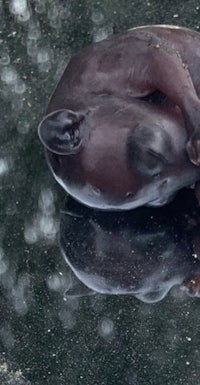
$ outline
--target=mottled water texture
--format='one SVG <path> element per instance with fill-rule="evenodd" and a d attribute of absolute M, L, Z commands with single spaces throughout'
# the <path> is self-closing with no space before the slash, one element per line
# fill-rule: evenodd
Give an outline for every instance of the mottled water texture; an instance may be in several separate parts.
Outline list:
<path fill-rule="evenodd" d="M 65 208 L 66 196 L 50 175 L 37 134 L 37 126 L 43 115 L 50 95 L 71 55 L 79 49 L 112 33 L 120 32 L 132 27 L 152 23 L 172 23 L 200 30 L 200 9 L 198 0 L 179 1 L 109 0 L 100 1 L 84 0 L 12 0 L 8 1 L 0 0 L 0 101 L 1 105 L 0 126 L 0 286 L 1 293 L 0 346 L 0 382 L 5 385 L 11 384 L 20 385 L 107 385 L 160 385 L 197 385 L 200 375 L 200 350 L 199 319 L 200 299 L 191 297 L 174 287 L 164 299 L 155 304 L 147 304 L 131 296 L 120 296 L 96 295 L 79 297 L 66 295 L 75 279 L 64 259 L 58 245 L 60 220 L 60 211 Z M 87 249 L 88 237 L 81 241 Z M 78 245 L 78 234 L 74 234 L 75 240 Z"/>

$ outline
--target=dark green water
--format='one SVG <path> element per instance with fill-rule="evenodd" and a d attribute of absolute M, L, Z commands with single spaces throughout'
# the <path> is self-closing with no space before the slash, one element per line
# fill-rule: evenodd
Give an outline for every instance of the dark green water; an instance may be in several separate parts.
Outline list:
<path fill-rule="evenodd" d="M 0 384 L 5 385 L 80 385 L 165 385 L 198 384 L 200 375 L 200 298 L 192 299 L 175 288 L 159 303 L 147 304 L 131 296 L 114 296 L 100 295 L 76 298 L 67 298 L 63 295 L 71 280 L 70 271 L 64 260 L 58 245 L 60 217 L 60 211 L 64 206 L 66 196 L 50 175 L 37 135 L 37 125 L 44 113 L 49 97 L 71 54 L 95 40 L 131 27 L 153 23 L 178 24 L 198 30 L 200 26 L 200 6 L 198 0 L 178 1 L 148 1 L 110 0 L 105 1 L 77 0 L 55 0 L 9 1 L 0 0 L 0 191 L 0 355 Z M 78 234 L 73 235 L 78 243 Z"/>

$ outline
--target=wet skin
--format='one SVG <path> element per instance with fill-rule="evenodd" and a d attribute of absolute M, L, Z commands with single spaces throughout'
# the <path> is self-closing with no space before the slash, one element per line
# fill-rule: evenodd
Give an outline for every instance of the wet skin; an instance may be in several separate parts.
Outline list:
<path fill-rule="evenodd" d="M 131 209 L 143 205 L 159 206 L 168 202 L 179 189 L 197 182 L 200 178 L 200 140 L 200 79 L 198 75 L 200 66 L 200 34 L 183 28 L 164 26 L 149 26 L 137 28 L 95 44 L 82 50 L 71 59 L 52 96 L 47 109 L 47 115 L 39 125 L 39 136 L 44 146 L 49 165 L 56 179 L 72 197 L 88 206 L 104 210 L 116 210 Z"/>

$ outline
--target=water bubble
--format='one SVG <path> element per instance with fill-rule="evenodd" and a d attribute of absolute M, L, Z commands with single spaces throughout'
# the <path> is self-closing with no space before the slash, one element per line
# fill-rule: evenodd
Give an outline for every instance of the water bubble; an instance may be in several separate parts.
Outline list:
<path fill-rule="evenodd" d="M 16 312 L 21 315 L 25 315 L 26 314 L 28 310 L 27 299 L 28 292 L 30 289 L 30 278 L 28 274 L 24 274 L 19 277 L 17 282 L 12 289 L 12 298 L 14 307 Z"/>
<path fill-rule="evenodd" d="M 37 58 L 38 68 L 40 72 L 48 72 L 51 67 L 51 60 L 50 53 L 49 49 L 45 48 L 40 48 L 37 53 Z"/>
<path fill-rule="evenodd" d="M 7 270 L 8 267 L 6 262 L 3 260 L 1 261 L 0 262 L 0 275 L 4 274 Z"/>
<path fill-rule="evenodd" d="M 34 57 L 37 58 L 38 48 L 38 43 L 36 39 L 27 39 L 27 43 L 26 44 L 27 48 L 27 52 L 28 56 Z M 35 61 L 37 62 L 36 58 Z"/>
<path fill-rule="evenodd" d="M 72 310 L 73 311 L 78 310 L 79 308 L 79 298 L 77 297 L 68 297 L 67 300 L 67 304 L 68 308 Z M 69 287 L 73 286 L 72 285 L 72 279 L 70 275 L 71 281 L 70 280 L 70 285 Z"/>
<path fill-rule="evenodd" d="M 39 237 L 39 235 L 37 229 L 33 226 L 29 225 L 25 225 L 24 232 L 24 236 L 26 243 L 31 244 L 33 244 L 37 242 Z"/>
<path fill-rule="evenodd" d="M 7 159 L 0 158 L 0 176 L 1 176 L 7 173 L 9 169 L 9 165 Z"/>
<path fill-rule="evenodd" d="M 61 19 L 60 18 L 56 18 L 54 19 L 50 19 L 50 22 L 49 23 L 52 28 L 56 29 L 60 29 L 61 27 Z"/>
<path fill-rule="evenodd" d="M 103 318 L 100 322 L 98 327 L 99 333 L 103 338 L 108 339 L 112 338 L 113 337 L 114 329 L 114 324 L 112 320 L 108 318 Z"/>
<path fill-rule="evenodd" d="M 27 9 L 28 5 L 27 7 L 27 0 L 11 0 L 10 3 L 10 4 L 9 8 L 11 13 L 15 15 L 21 15 L 25 13 Z"/>
<path fill-rule="evenodd" d="M 3 249 L 2 248 L 1 246 L 0 249 L 0 260 L 2 260 L 5 254 Z"/>
<path fill-rule="evenodd" d="M 1 79 L 5 84 L 10 85 L 14 85 L 16 83 L 18 75 L 17 74 L 16 70 L 14 68 L 10 67 L 4 67 L 2 70 L 1 75 Z"/>
<path fill-rule="evenodd" d="M 91 18 L 93 23 L 99 25 L 103 23 L 104 21 L 104 15 L 99 11 L 95 11 L 93 12 L 92 13 Z"/>
<path fill-rule="evenodd" d="M 47 285 L 50 290 L 57 292 L 63 291 L 64 290 L 71 285 L 71 276 L 69 275 L 61 275 L 58 273 L 53 273 L 55 274 L 51 274 L 47 279 Z"/>
<path fill-rule="evenodd" d="M 93 41 L 96 42 L 106 39 L 109 35 L 113 33 L 112 27 L 103 26 L 105 27 L 98 28 L 94 28 L 93 33 Z"/>
<path fill-rule="evenodd" d="M 40 26 L 39 22 L 35 23 L 31 22 L 33 23 L 29 23 L 28 37 L 28 39 L 33 40 L 39 40 L 41 36 L 41 33 Z"/>
<path fill-rule="evenodd" d="M 30 10 L 27 8 L 24 12 L 18 15 L 17 16 L 17 21 L 20 22 L 26 22 L 30 19 L 31 15 Z"/>
<path fill-rule="evenodd" d="M 40 220 L 39 221 L 39 228 L 42 235 L 46 238 L 53 241 L 55 239 L 57 232 L 57 227 L 55 221 L 52 217 L 43 215 L 45 216 L 41 216 Z"/>
<path fill-rule="evenodd" d="M 6 207 L 6 215 L 11 216 L 15 215 L 17 212 L 17 206 L 15 202 L 9 202 Z"/>
<path fill-rule="evenodd" d="M 0 54 L 0 65 L 7 66 L 10 64 L 10 57 L 8 53 L 9 52 L 3 51 L 1 51 Z"/>
<path fill-rule="evenodd" d="M 70 330 L 71 329 L 75 326 L 76 322 L 76 320 L 73 313 L 71 311 L 65 309 L 61 310 L 58 314 L 59 318 L 62 323 L 63 327 Z"/>
<path fill-rule="evenodd" d="M 23 99 L 19 97 L 14 97 L 16 98 L 12 99 L 11 106 L 13 113 L 14 111 L 15 117 L 20 114 L 21 110 L 22 110 L 24 105 L 23 100 Z"/>
<path fill-rule="evenodd" d="M 58 4 L 51 4 L 51 5 L 48 10 L 47 15 L 48 19 L 53 20 L 58 18 L 59 14 L 59 9 L 57 5 Z"/>
<path fill-rule="evenodd" d="M 0 332 L 0 336 L 3 344 L 7 349 L 11 349 L 13 348 L 15 343 L 15 339 L 9 324 L 5 325 L 6 326 L 1 327 Z"/>
<path fill-rule="evenodd" d="M 20 134 L 25 134 L 29 133 L 30 129 L 30 122 L 24 121 L 23 122 L 19 121 L 18 123 L 17 130 Z"/>
<path fill-rule="evenodd" d="M 40 193 L 38 205 L 41 211 L 47 215 L 54 213 L 55 209 L 54 202 L 54 196 L 53 191 L 49 188 L 43 188 Z"/>
<path fill-rule="evenodd" d="M 23 94 L 26 90 L 26 85 L 24 81 L 22 79 L 18 78 L 17 81 L 14 86 L 14 92 L 18 94 Z"/>
<path fill-rule="evenodd" d="M 46 11 L 46 0 L 36 0 L 35 3 L 35 9 L 36 13 L 42 14 L 43 13 Z"/>
<path fill-rule="evenodd" d="M 48 62 L 42 63 L 39 64 L 38 67 L 39 72 L 48 73 L 51 68 L 51 63 L 49 60 Z"/>

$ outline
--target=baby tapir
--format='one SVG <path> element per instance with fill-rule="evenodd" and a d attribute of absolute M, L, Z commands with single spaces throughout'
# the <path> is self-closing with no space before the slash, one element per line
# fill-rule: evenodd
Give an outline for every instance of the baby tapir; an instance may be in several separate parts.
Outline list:
<path fill-rule="evenodd" d="M 161 206 L 170 201 L 179 189 L 196 183 L 200 178 L 200 78 L 199 74 L 200 64 L 200 34 L 185 28 L 162 25 L 135 28 L 124 33 L 112 36 L 105 40 L 87 47 L 73 56 L 63 74 L 50 100 L 45 117 L 39 125 L 39 136 L 44 146 L 48 163 L 56 179 L 73 198 L 90 207 L 105 210 L 122 210 L 132 209 L 142 205 Z"/>

